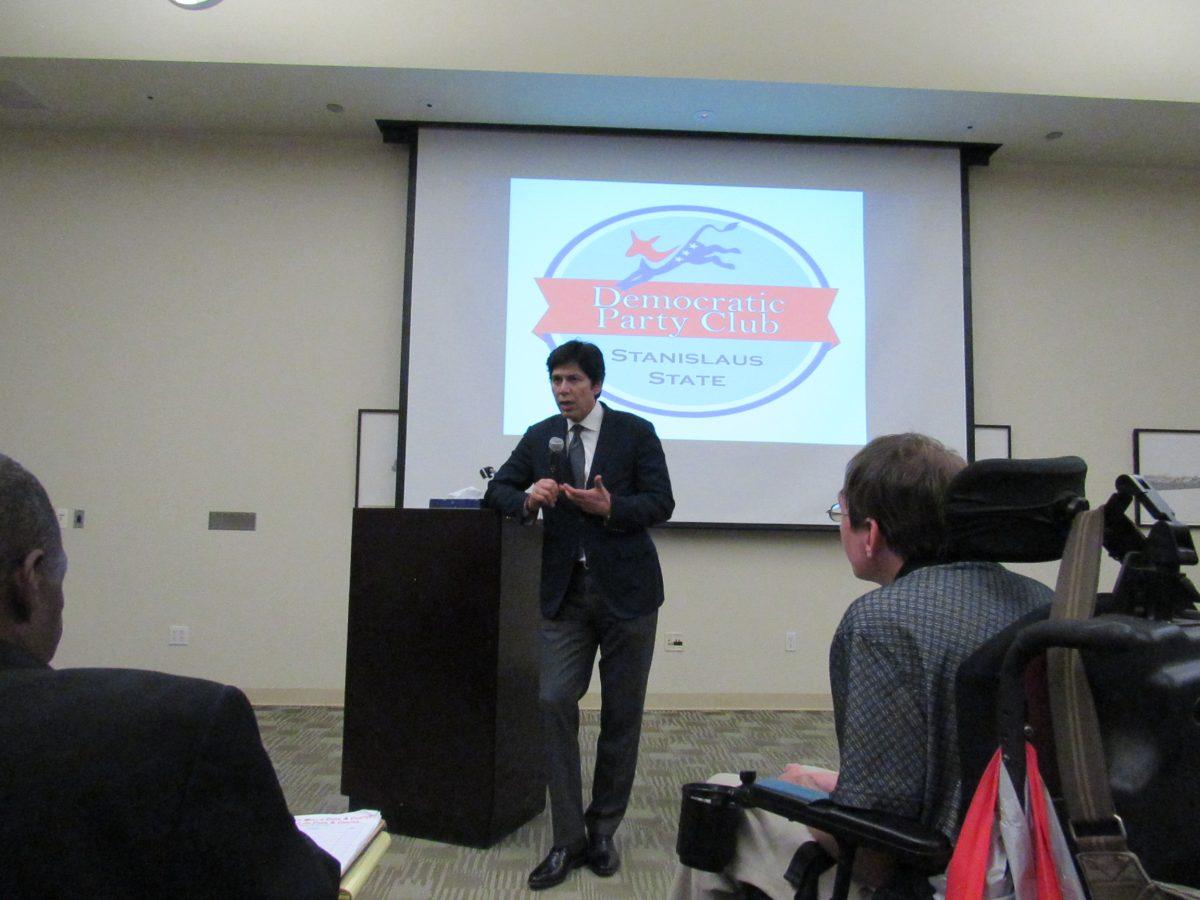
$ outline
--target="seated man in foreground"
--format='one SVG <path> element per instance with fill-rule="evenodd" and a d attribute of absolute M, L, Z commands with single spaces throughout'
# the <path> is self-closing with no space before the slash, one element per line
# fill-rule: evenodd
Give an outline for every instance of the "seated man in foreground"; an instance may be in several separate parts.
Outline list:
<path fill-rule="evenodd" d="M 958 758 L 955 676 L 961 662 L 983 643 L 1014 621 L 1053 599 L 1050 588 L 991 562 L 935 564 L 944 528 L 943 499 L 951 478 L 965 465 L 960 457 L 930 437 L 902 433 L 874 439 L 850 461 L 832 516 L 839 523 L 842 547 L 856 577 L 881 585 L 851 604 L 837 628 L 830 651 L 830 676 L 840 761 L 839 773 L 792 764 L 779 778 L 831 793 L 831 799 L 841 805 L 889 812 L 912 818 L 954 839 L 963 801 Z M 724 873 L 714 874 L 683 868 L 676 883 L 675 897 L 737 896 L 748 883 L 773 898 L 791 900 L 796 889 L 783 878 L 799 846 L 814 839 L 833 857 L 838 850 L 831 837 L 761 810 L 748 810 L 739 831 L 736 856 Z M 864 848 L 856 855 L 853 895 L 865 896 L 888 881 L 893 871 L 888 857 Z M 833 870 L 821 877 L 820 896 L 830 896 Z M 737 776 L 720 775 L 712 780 L 737 785 Z"/>
<path fill-rule="evenodd" d="M 49 668 L 62 633 L 63 584 L 67 563 L 56 516 L 42 485 L 16 462 L 0 454 L 0 810 L 0 897 L 171 897 L 336 898 L 340 865 L 295 828 L 246 697 L 234 687 L 141 670 Z"/>

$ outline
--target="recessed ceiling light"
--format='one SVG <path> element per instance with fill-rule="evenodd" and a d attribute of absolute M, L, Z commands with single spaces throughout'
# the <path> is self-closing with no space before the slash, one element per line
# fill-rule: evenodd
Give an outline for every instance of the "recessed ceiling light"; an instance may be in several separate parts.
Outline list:
<path fill-rule="evenodd" d="M 1059 139 L 1065 134 L 1061 131 L 1054 130 L 1049 132 L 1044 136 L 1046 140 L 1051 141 Z"/>
<path fill-rule="evenodd" d="M 434 109 L 435 105 L 434 101 L 430 100 L 421 100 L 421 105 L 425 108 L 430 110 Z"/>
<path fill-rule="evenodd" d="M 332 113 L 342 113 L 344 110 L 344 106 L 338 103 L 331 102 L 326 104 L 326 109 Z"/>
<path fill-rule="evenodd" d="M 222 0 L 169 0 L 172 4 L 184 9 L 193 10 L 200 10 L 209 8 L 218 4 Z"/>
<path fill-rule="evenodd" d="M 714 115 L 712 111 L 707 109 L 702 109 L 696 112 L 696 119 L 702 121 L 710 120 Z"/>

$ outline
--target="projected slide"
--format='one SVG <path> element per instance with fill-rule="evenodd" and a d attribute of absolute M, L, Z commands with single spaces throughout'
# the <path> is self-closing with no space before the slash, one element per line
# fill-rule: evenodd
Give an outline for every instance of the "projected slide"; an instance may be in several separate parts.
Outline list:
<path fill-rule="evenodd" d="M 651 419 L 662 438 L 676 501 L 674 523 L 832 528 L 827 515 L 853 453 L 876 435 L 915 429 L 964 451 L 968 404 L 963 163 L 956 147 L 425 127 L 417 133 L 411 215 L 411 273 L 404 336 L 403 429 L 397 478 L 405 505 L 416 506 L 477 481 L 481 466 L 500 467 L 529 426 L 557 412 L 544 362 L 552 348 L 575 337 L 601 346 L 608 365 L 602 398 L 612 407 Z"/>
<path fill-rule="evenodd" d="M 608 364 L 603 397 L 615 407 L 634 410 L 652 420 L 663 439 L 806 444 L 860 445 L 867 440 L 867 370 L 863 195 L 862 191 L 515 178 L 509 182 L 504 431 L 514 436 L 545 414 L 546 374 L 543 367 L 530 365 L 531 338 L 541 342 L 540 355 L 572 337 L 594 342 L 603 350 Z"/>

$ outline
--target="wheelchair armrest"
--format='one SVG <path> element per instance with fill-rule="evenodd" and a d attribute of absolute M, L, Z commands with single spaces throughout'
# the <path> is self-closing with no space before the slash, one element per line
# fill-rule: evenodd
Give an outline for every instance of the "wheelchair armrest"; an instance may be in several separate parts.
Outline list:
<path fill-rule="evenodd" d="M 886 812 L 858 809 L 835 804 L 820 792 L 807 790 L 776 779 L 766 779 L 744 785 L 738 791 L 738 802 L 743 806 L 760 808 L 830 834 L 843 846 L 866 847 L 885 852 L 906 868 L 925 874 L 933 874 L 943 871 L 948 864 L 953 848 L 944 835 L 914 820 Z"/>

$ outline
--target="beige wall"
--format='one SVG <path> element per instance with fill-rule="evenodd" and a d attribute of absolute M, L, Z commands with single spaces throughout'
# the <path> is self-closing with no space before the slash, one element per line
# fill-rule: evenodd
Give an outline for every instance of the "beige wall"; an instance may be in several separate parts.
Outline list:
<path fill-rule="evenodd" d="M 28 463 L 45 481 L 57 506 L 86 508 L 87 527 L 65 534 L 69 555 L 67 631 L 59 664 L 143 666 L 235 682 L 261 700 L 336 700 L 342 688 L 356 409 L 394 406 L 398 383 L 405 171 L 403 152 L 380 144 L 189 136 L 30 133 L 0 137 L 0 226 L 4 250 L 0 278 L 0 449 Z M 1017 455 L 1081 454 L 1091 462 L 1090 496 L 1099 502 L 1131 460 L 1131 428 L 1199 426 L 1187 375 L 1198 340 L 1195 297 L 1200 278 L 1200 172 L 998 166 L 974 171 L 972 193 L 977 416 L 982 421 L 1011 424 Z M 827 703 L 826 648 L 841 611 L 865 586 L 850 577 L 833 534 L 670 531 L 659 536 L 668 594 L 659 629 L 684 633 L 684 653 L 658 653 L 651 679 L 652 701 L 660 704 L 821 705 Z M 254 534 L 207 532 L 209 509 L 254 510 L 261 524 Z M 191 626 L 191 646 L 167 648 L 170 624 Z M 799 632 L 799 652 L 783 650 L 787 630 Z"/>
<path fill-rule="evenodd" d="M 1200 426 L 1194 371 L 1200 330 L 1200 172 L 1043 166 L 986 168 L 973 176 L 971 205 L 976 364 L 975 394 L 980 420 L 1013 424 L 1015 451 L 1027 455 L 1065 453 L 1079 445 L 1093 465 L 1088 487 L 1095 501 L 1103 499 L 1116 476 L 1131 463 L 1131 428 Z"/>
<path fill-rule="evenodd" d="M 0 279 L 1 447 L 42 476 L 56 505 L 86 509 L 86 528 L 65 534 L 71 565 L 61 665 L 132 665 L 213 677 L 250 687 L 341 688 L 344 661 L 345 615 L 357 408 L 396 405 L 406 170 L 404 153 L 385 145 L 86 134 L 13 136 L 0 143 L 3 255 Z M 256 511 L 256 533 L 207 532 L 208 510 Z M 191 626 L 191 645 L 168 649 L 165 636 L 171 623 Z"/>
<path fill-rule="evenodd" d="M 465 0 L 231 0 L 204 12 L 184 11 L 163 0 L 6 0 L 0 6 L 0 56 L 206 61 L 672 77 L 999 92 L 1197 102 L 1200 98 L 1200 6 L 1190 0 L 1154 0 L 1138 4 L 1101 3 L 1096 0 L 1009 0 L 1003 4 L 942 0 L 910 0 L 902 5 L 875 0 L 762 0 L 740 5 L 718 0 L 611 0 L 607 2 L 524 0 L 494 3 Z"/>

